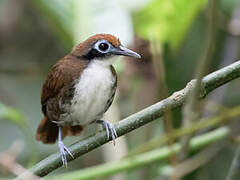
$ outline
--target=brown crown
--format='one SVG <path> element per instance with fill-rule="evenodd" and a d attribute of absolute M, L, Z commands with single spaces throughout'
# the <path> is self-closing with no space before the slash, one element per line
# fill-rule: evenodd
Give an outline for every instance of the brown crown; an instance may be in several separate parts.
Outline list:
<path fill-rule="evenodd" d="M 94 35 L 90 37 L 86 40 L 79 44 L 75 47 L 73 48 L 72 53 L 76 55 L 82 55 L 88 52 L 91 47 L 92 49 L 92 45 L 97 41 L 101 39 L 105 39 L 106 40 L 110 43 L 115 47 L 119 47 L 121 44 L 120 40 L 116 37 L 110 34 L 97 34 L 95 35 Z"/>

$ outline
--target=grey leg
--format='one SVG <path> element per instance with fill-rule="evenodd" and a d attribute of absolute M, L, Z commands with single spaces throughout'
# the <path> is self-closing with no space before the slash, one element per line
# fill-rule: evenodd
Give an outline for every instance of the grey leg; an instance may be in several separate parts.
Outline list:
<path fill-rule="evenodd" d="M 62 135 L 61 128 L 59 125 L 58 140 L 58 145 L 62 161 L 63 165 L 63 166 L 67 167 L 67 160 L 66 155 L 68 154 L 73 158 L 74 158 L 72 154 L 67 148 L 64 144 L 62 140 Z"/>
<path fill-rule="evenodd" d="M 97 120 L 96 122 L 102 125 L 103 127 L 106 131 L 108 140 L 109 140 L 110 136 L 110 132 L 112 137 L 113 143 L 115 146 L 115 140 L 118 136 L 117 137 L 117 133 L 113 125 L 109 122 L 105 120 Z"/>

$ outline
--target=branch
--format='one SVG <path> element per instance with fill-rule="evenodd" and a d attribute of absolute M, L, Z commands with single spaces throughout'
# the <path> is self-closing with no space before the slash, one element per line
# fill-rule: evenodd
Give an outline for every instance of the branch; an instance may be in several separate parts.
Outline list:
<path fill-rule="evenodd" d="M 145 109 L 126 118 L 115 125 L 116 130 L 119 137 L 128 133 L 162 116 L 165 111 L 172 110 L 176 108 L 181 106 L 185 101 L 187 96 L 193 89 L 197 80 L 191 80 L 185 88 L 175 93 L 171 96 Z M 209 93 L 213 90 L 228 82 L 240 77 L 240 61 L 236 62 L 226 67 L 212 73 L 206 76 L 202 80 L 200 97 L 203 98 Z M 75 158 L 77 158 L 82 155 L 108 142 L 106 132 L 102 131 L 77 142 L 70 146 L 70 150 Z M 58 152 L 52 155 L 41 161 L 30 169 L 30 171 L 37 175 L 42 177 L 62 166 L 61 158 Z M 67 156 L 68 161 L 74 160 L 69 156 Z M 24 178 L 24 174 L 17 179 Z"/>
<path fill-rule="evenodd" d="M 181 145 L 178 143 L 176 143 L 171 146 L 165 146 L 161 148 L 156 149 L 149 152 L 138 155 L 133 158 L 133 157 L 126 158 L 119 161 L 111 162 L 88 168 L 72 172 L 66 173 L 59 175 L 46 178 L 48 180 L 85 180 L 96 179 L 104 177 L 115 174 L 120 172 L 129 170 L 134 169 L 152 164 L 153 162 L 157 162 L 161 160 L 167 159 L 171 154 L 179 152 Z M 195 137 L 190 140 L 190 150 L 195 151 L 205 147 L 210 144 L 215 143 L 228 137 L 230 133 L 230 129 L 226 127 L 222 127 L 208 133 Z"/>
<path fill-rule="evenodd" d="M 212 129 L 220 126 L 220 124 L 230 124 L 232 120 L 240 116 L 240 106 L 237 106 L 229 110 L 227 110 L 213 117 L 210 117 L 202 119 L 201 120 L 194 123 L 192 123 L 187 127 L 183 126 L 179 128 L 175 129 L 171 132 L 163 134 L 157 137 L 152 139 L 147 142 L 128 152 L 127 157 L 133 157 L 140 154 L 145 152 L 150 151 L 153 149 L 159 148 L 163 145 L 170 141 L 170 138 L 174 141 L 183 136 L 189 135 L 204 129 Z"/>

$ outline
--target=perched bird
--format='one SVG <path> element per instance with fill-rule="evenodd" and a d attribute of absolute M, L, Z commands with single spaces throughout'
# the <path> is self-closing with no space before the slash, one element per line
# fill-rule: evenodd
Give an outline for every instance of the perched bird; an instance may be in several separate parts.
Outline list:
<path fill-rule="evenodd" d="M 44 116 L 37 130 L 36 139 L 45 143 L 55 143 L 58 138 L 58 145 L 64 167 L 67 165 L 67 161 L 66 157 L 67 153 L 73 157 L 71 153 L 64 144 L 63 140 L 65 136 L 74 136 L 79 134 L 84 128 L 86 126 L 92 123 L 100 123 L 106 130 L 108 138 L 111 136 L 114 143 L 117 135 L 113 125 L 109 122 L 101 119 L 112 103 L 115 93 L 117 85 L 117 76 L 114 68 L 112 65 L 113 61 L 112 57 L 119 55 L 128 56 L 136 58 L 140 58 L 140 55 L 122 46 L 119 39 L 112 35 L 108 34 L 97 34 L 89 38 L 72 49 L 72 52 L 61 59 L 51 68 L 47 76 L 47 78 L 42 88 L 41 99 L 42 111 Z"/>

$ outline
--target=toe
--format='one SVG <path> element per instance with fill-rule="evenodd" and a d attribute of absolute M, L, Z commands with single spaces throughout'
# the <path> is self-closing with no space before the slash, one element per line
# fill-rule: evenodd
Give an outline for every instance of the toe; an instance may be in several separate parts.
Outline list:
<path fill-rule="evenodd" d="M 63 165 L 63 166 L 67 167 L 67 162 L 66 155 L 63 149 L 61 149 L 60 152 Z"/>
<path fill-rule="evenodd" d="M 99 123 L 103 125 L 103 126 L 106 131 L 108 141 L 110 138 L 110 134 L 111 134 L 114 145 L 115 145 L 115 140 L 118 136 L 117 137 L 117 133 L 114 127 L 110 122 L 103 120 L 98 120 L 97 123 Z"/>
<path fill-rule="evenodd" d="M 74 157 L 70 150 L 65 146 L 64 145 L 64 149 L 74 160 Z"/>
<path fill-rule="evenodd" d="M 108 124 L 104 124 L 107 136 L 108 141 L 110 138 L 110 136 Z"/>
<path fill-rule="evenodd" d="M 113 125 L 110 123 L 108 125 L 109 130 L 110 130 L 113 142 L 114 146 L 115 144 L 115 139 L 117 138 L 117 134 L 115 129 Z"/>

